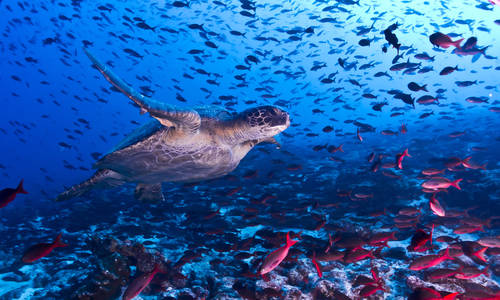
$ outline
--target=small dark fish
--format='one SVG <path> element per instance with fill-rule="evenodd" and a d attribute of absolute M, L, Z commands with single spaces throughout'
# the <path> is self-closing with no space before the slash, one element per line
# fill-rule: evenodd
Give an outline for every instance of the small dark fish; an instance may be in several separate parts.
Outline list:
<path fill-rule="evenodd" d="M 414 98 L 412 98 L 410 94 L 399 93 L 394 95 L 394 98 L 399 99 L 408 104 L 413 105 L 411 106 L 415 107 L 414 102 Z"/>
<path fill-rule="evenodd" d="M 241 36 L 245 37 L 245 34 L 247 33 L 242 33 L 238 31 L 232 30 L 231 29 L 230 34 L 237 36 Z"/>
<path fill-rule="evenodd" d="M 251 17 L 251 18 L 255 17 L 255 14 L 253 14 L 245 10 L 241 11 L 240 10 L 240 14 L 243 16 L 247 17 Z"/>
<path fill-rule="evenodd" d="M 155 31 L 156 26 L 154 27 L 149 26 L 149 25 L 144 22 L 140 22 L 136 24 L 136 26 L 142 29 Z"/>
<path fill-rule="evenodd" d="M 188 54 L 201 54 L 205 52 L 203 50 L 193 49 L 189 51 Z"/>
<path fill-rule="evenodd" d="M 440 75 L 446 75 L 450 74 L 455 71 L 458 70 L 458 66 L 454 67 L 447 66 L 449 67 L 445 67 L 440 73 Z"/>
<path fill-rule="evenodd" d="M 428 117 L 433 114 L 435 113 L 431 112 L 429 113 L 424 113 L 418 117 L 420 118 L 418 119 L 423 119 Z"/>
<path fill-rule="evenodd" d="M 191 24 L 187 26 L 189 27 L 188 28 L 195 30 L 199 30 L 204 31 L 203 24 Z"/>
<path fill-rule="evenodd" d="M 416 54 L 414 57 L 417 59 L 430 61 L 434 61 L 434 57 L 429 56 L 426 52 L 422 52 L 424 53 Z"/>
<path fill-rule="evenodd" d="M 416 91 L 414 92 L 420 91 L 424 91 L 428 92 L 426 86 L 427 88 L 427 85 L 419 86 L 418 84 L 414 82 L 410 82 L 408 85 L 408 88 L 412 91 Z"/>
<path fill-rule="evenodd" d="M 321 130 L 326 133 L 332 132 L 334 128 L 331 126 L 326 126 Z"/>
<path fill-rule="evenodd" d="M 363 47 L 368 46 L 370 46 L 371 41 L 368 39 L 363 39 L 359 41 L 358 44 Z"/>
<path fill-rule="evenodd" d="M 388 103 L 386 102 L 380 102 L 382 103 L 378 103 L 372 106 L 372 109 L 376 111 L 380 111 L 380 112 L 382 111 L 382 107 L 386 105 L 388 105 Z"/>
<path fill-rule="evenodd" d="M 184 7 L 189 7 L 189 3 L 187 2 L 176 1 L 171 4 L 175 7 L 181 8 Z"/>
<path fill-rule="evenodd" d="M 466 87 L 477 84 L 477 80 L 473 81 L 456 81 L 455 84 L 459 87 Z"/>
<path fill-rule="evenodd" d="M 135 51 L 129 48 L 126 48 L 122 50 L 124 51 L 124 52 L 130 55 L 135 57 L 143 59 L 142 58 L 144 57 L 142 56 Z"/>
<path fill-rule="evenodd" d="M 386 72 L 378 72 L 373 76 L 375 77 L 379 77 L 386 76 L 392 79 L 392 77 Z"/>
<path fill-rule="evenodd" d="M 215 48 L 214 49 L 218 48 L 215 43 L 214 43 L 210 41 L 206 41 L 205 44 L 207 46 L 211 48 Z"/>

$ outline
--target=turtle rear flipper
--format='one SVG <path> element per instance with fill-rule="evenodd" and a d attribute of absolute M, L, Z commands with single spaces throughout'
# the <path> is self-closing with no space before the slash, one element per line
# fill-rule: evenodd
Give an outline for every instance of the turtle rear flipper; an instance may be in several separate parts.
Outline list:
<path fill-rule="evenodd" d="M 91 177 L 85 181 L 79 184 L 73 186 L 57 196 L 56 201 L 62 201 L 70 199 L 74 197 L 81 196 L 88 192 L 92 189 L 97 188 L 105 188 L 118 186 L 124 183 L 122 176 L 114 171 L 107 169 L 103 169 L 98 171 Z"/>
<path fill-rule="evenodd" d="M 162 188 L 161 183 L 155 184 L 145 184 L 141 183 L 137 185 L 135 190 L 134 195 L 137 199 L 143 202 L 156 202 L 163 201 L 165 200 L 162 192 Z"/>
<path fill-rule="evenodd" d="M 151 116 L 157 119 L 163 125 L 169 127 L 174 127 L 188 133 L 196 133 L 200 127 L 201 121 L 200 115 L 194 110 L 179 108 L 145 96 L 139 93 L 131 87 L 115 74 L 104 64 L 95 58 L 85 47 L 83 50 L 103 76 L 120 91 L 137 104 L 140 108 L 142 113 L 149 112 Z"/>

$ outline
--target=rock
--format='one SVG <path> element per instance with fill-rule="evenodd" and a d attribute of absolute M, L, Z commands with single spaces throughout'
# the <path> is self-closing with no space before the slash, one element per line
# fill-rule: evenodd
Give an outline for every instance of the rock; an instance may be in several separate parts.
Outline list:
<path fill-rule="evenodd" d="M 284 300 L 310 300 L 314 299 L 312 297 L 308 295 L 304 295 L 298 288 L 291 288 L 286 294 L 284 298 Z"/>
<path fill-rule="evenodd" d="M 313 297 L 313 299 L 324 300 L 335 300 L 335 291 L 336 291 L 334 283 L 331 282 L 327 280 L 320 280 L 316 285 L 312 293 Z"/>

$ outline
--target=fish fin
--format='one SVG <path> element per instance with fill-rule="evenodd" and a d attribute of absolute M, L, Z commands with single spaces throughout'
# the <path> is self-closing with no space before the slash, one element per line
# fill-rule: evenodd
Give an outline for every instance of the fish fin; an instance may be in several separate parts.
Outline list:
<path fill-rule="evenodd" d="M 286 239 L 286 247 L 290 247 L 297 243 L 299 241 L 295 240 L 291 240 L 289 236 L 289 232 L 287 232 Z"/>
<path fill-rule="evenodd" d="M 485 262 L 487 261 L 485 257 L 484 256 L 485 251 L 489 248 L 488 247 L 485 247 L 481 248 L 481 249 L 477 251 L 472 253 L 472 255 L 476 257 L 482 261 Z"/>
<path fill-rule="evenodd" d="M 474 63 L 480 58 L 482 53 L 477 53 L 479 54 L 474 55 L 471 60 L 472 63 Z"/>
<path fill-rule="evenodd" d="M 61 241 L 62 234 L 60 233 L 56 238 L 53 243 L 54 247 L 65 247 L 69 245 L 62 242 Z"/>
<path fill-rule="evenodd" d="M 24 191 L 23 184 L 24 179 L 21 179 L 20 183 L 19 184 L 16 189 L 16 193 L 27 194 L 29 193 L 25 190 Z"/>
<path fill-rule="evenodd" d="M 458 40 L 453 42 L 452 44 L 457 48 L 460 48 L 460 43 L 465 39 L 463 38 L 462 38 Z"/>
<path fill-rule="evenodd" d="M 458 179 L 454 181 L 450 182 L 451 185 L 459 190 L 461 190 L 460 185 L 459 187 L 459 183 L 464 179 L 461 178 L 459 179 Z"/>

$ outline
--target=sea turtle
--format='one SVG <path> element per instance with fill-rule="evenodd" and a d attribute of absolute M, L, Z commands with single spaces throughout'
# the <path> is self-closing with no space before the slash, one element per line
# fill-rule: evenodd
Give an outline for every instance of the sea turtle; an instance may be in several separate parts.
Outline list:
<path fill-rule="evenodd" d="M 84 50 L 88 57 L 109 82 L 139 106 L 141 113 L 148 112 L 154 119 L 149 123 L 135 130 L 110 152 L 95 163 L 96 173 L 87 180 L 66 190 L 58 196 L 56 200 L 63 200 L 82 195 L 93 188 L 113 187 L 129 182 L 136 183 L 135 196 L 142 200 L 159 200 L 164 198 L 161 189 L 161 182 L 194 182 L 221 177 L 234 170 L 245 155 L 257 144 L 263 142 L 277 142 L 273 137 L 288 128 L 290 121 L 288 113 L 276 107 L 270 106 L 261 106 L 245 110 L 238 114 L 232 115 L 223 109 L 211 107 L 200 107 L 192 109 L 181 109 L 147 97 L 135 91 L 89 52 Z"/>

